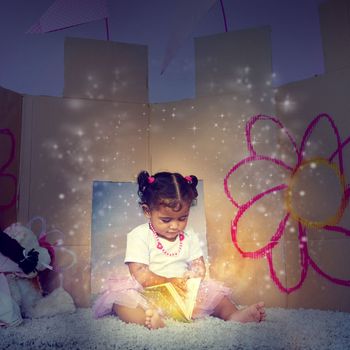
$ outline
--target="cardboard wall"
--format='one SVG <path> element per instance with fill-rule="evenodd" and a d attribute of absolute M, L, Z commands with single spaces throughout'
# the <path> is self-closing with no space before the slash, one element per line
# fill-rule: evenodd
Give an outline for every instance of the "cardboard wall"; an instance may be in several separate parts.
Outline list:
<path fill-rule="evenodd" d="M 222 95 L 227 94 L 236 94 L 240 95 L 243 93 L 258 91 L 263 94 L 271 84 L 272 76 L 272 63 L 270 39 L 270 27 L 266 26 L 264 27 L 247 29 L 201 37 L 195 39 L 195 55 L 196 95 L 197 97 Z M 264 96 L 254 96 L 254 101 L 258 100 Z"/>
<path fill-rule="evenodd" d="M 66 38 L 65 42 L 64 87 L 63 96 L 68 97 L 92 99 L 93 100 L 108 100 L 122 102 L 148 102 L 148 53 L 147 46 L 125 43 L 120 43 L 109 41 L 74 38 Z"/>
<path fill-rule="evenodd" d="M 92 181 L 134 181 L 139 170 L 146 169 L 153 173 L 164 170 L 193 174 L 203 180 L 211 277 L 222 281 L 231 287 L 238 302 L 245 305 L 263 299 L 267 306 L 296 307 L 309 307 L 350 311 L 349 288 L 319 277 L 310 266 L 304 282 L 298 285 L 300 278 L 300 246 L 297 223 L 290 220 L 281 235 L 275 234 L 286 213 L 286 199 L 283 191 L 273 191 L 271 196 L 263 196 L 260 201 L 248 201 L 264 191 L 287 181 L 291 170 L 281 172 L 281 167 L 271 161 L 248 162 L 237 170 L 228 182 L 230 193 L 238 202 L 251 204 L 239 224 L 238 245 L 243 251 L 254 252 L 270 244 L 269 258 L 257 254 L 245 258 L 232 243 L 230 223 L 238 211 L 228 199 L 224 191 L 223 181 L 231 168 L 248 156 L 246 125 L 251 116 L 259 114 L 276 115 L 295 136 L 299 144 L 308 123 L 320 112 L 327 112 L 333 116 L 343 138 L 350 134 L 347 119 L 347 96 L 349 77 L 347 69 L 313 79 L 280 87 L 277 92 L 271 86 L 272 71 L 269 29 L 264 27 L 255 29 L 200 38 L 195 41 L 197 99 L 150 105 L 145 103 L 146 89 L 136 89 L 138 83 L 146 80 L 146 69 L 134 68 L 147 66 L 146 50 L 139 47 L 114 46 L 109 43 L 91 41 L 91 48 L 87 39 L 67 41 L 65 58 L 65 98 L 40 97 L 26 96 L 24 100 L 21 175 L 21 199 L 19 215 L 23 222 L 37 215 L 44 217 L 48 226 L 64 231 L 64 239 L 58 259 L 62 267 L 61 273 L 49 274 L 47 288 L 52 289 L 60 283 L 72 294 L 78 306 L 88 306 L 90 295 L 90 257 Z M 311 256 L 334 278 L 348 279 L 348 239 L 343 235 L 324 237 L 316 230 L 310 230 L 308 238 Z M 267 120 L 258 122 L 251 130 L 251 143 L 258 154 L 291 162 L 296 159 L 284 130 Z M 322 124 L 315 132 L 317 141 L 312 149 L 327 152 L 334 148 L 334 139 L 329 137 L 329 125 Z M 122 67 L 129 64 L 130 56 L 131 70 L 125 73 L 126 89 L 115 95 L 111 92 L 114 85 L 110 73 L 116 70 L 115 61 Z M 88 72 L 95 66 L 100 70 L 101 81 L 94 86 Z M 331 194 L 337 189 L 337 177 L 330 170 Z M 298 286 L 292 293 L 282 292 L 276 282 L 277 278 L 284 287 Z M 349 209 L 341 218 L 348 226 Z M 277 277 L 273 280 L 271 268 Z M 321 210 L 324 206 L 312 205 Z M 337 198 L 330 205 L 335 207 Z"/>

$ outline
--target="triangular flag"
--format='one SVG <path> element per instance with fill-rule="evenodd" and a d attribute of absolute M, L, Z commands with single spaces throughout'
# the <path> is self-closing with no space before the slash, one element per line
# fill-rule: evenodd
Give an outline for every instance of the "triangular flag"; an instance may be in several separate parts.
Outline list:
<path fill-rule="evenodd" d="M 26 33 L 45 33 L 64 29 L 75 26 L 94 21 L 108 18 L 108 13 L 106 0 L 56 0 L 46 12 L 40 17 L 39 21 L 32 26 Z"/>

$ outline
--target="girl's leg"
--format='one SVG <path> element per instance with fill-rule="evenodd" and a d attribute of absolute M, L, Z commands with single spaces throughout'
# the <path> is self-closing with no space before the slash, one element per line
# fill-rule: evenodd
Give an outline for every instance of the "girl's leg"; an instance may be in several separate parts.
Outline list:
<path fill-rule="evenodd" d="M 266 319 L 266 315 L 263 301 L 240 310 L 238 310 L 234 304 L 225 296 L 219 303 L 214 310 L 213 316 L 220 318 L 226 321 L 231 320 L 240 322 L 244 323 L 249 322 L 258 322 L 262 321 Z"/>
<path fill-rule="evenodd" d="M 114 303 L 113 309 L 114 311 L 122 321 L 129 323 L 134 323 L 144 325 L 150 329 L 155 329 L 164 327 L 165 325 L 162 319 L 159 314 L 156 310 L 152 309 L 145 310 L 140 307 L 132 308 L 115 304 Z"/>

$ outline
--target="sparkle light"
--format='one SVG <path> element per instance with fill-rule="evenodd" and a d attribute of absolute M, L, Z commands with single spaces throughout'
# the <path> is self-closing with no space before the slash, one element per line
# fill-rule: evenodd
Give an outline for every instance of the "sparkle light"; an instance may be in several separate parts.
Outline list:
<path fill-rule="evenodd" d="M 189 128 L 193 131 L 194 135 L 196 131 L 200 129 L 195 125 L 193 125 L 192 128 Z"/>

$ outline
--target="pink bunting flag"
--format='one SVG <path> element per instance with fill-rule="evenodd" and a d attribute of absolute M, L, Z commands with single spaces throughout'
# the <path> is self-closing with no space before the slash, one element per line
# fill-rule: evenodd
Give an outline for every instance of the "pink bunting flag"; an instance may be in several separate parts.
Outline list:
<path fill-rule="evenodd" d="M 177 23 L 177 27 L 173 29 L 169 39 L 167 45 L 161 69 L 161 74 L 163 74 L 165 70 L 180 48 L 202 18 L 218 0 L 185 0 L 187 1 L 177 2 L 177 11 L 175 15 L 177 17 L 175 23 Z"/>
<path fill-rule="evenodd" d="M 33 25 L 26 33 L 44 33 L 56 31 L 98 20 L 105 19 L 107 26 L 108 13 L 106 0 L 56 0 L 40 18 L 38 22 Z M 107 28 L 107 38 L 108 36 L 108 27 Z"/>

